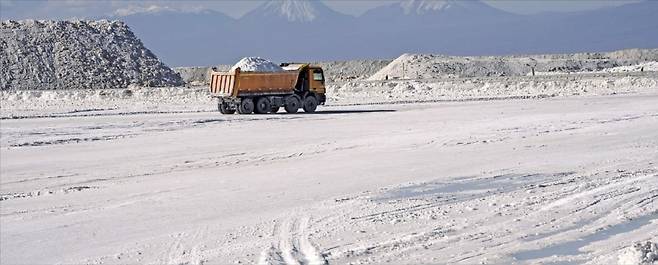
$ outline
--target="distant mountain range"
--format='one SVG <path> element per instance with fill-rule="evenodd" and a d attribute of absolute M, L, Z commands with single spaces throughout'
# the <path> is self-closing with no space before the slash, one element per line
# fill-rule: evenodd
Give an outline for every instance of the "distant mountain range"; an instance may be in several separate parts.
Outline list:
<path fill-rule="evenodd" d="M 332 10 L 320 1 L 270 0 L 237 20 L 220 12 L 212 11 L 186 12 L 167 9 L 134 11 L 126 10 L 108 19 L 123 19 L 151 50 L 170 66 L 183 66 L 231 64 L 246 56 L 259 56 L 278 61 L 307 61 L 373 58 L 393 58 L 405 52 L 422 53 L 440 53 L 450 55 L 498 55 L 502 54 L 604 51 L 628 48 L 658 48 L 658 1 L 643 1 L 622 6 L 579 12 L 520 15 L 502 11 L 477 0 L 406 0 L 375 8 L 358 17 L 349 16 Z"/>

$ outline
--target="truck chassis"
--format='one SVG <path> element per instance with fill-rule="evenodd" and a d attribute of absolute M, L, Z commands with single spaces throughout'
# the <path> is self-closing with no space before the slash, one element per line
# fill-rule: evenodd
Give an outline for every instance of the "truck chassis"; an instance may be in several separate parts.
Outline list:
<path fill-rule="evenodd" d="M 324 95 L 320 95 L 313 93 L 307 93 L 304 95 L 299 95 L 295 93 L 285 94 L 267 94 L 259 93 L 250 95 L 242 95 L 239 97 L 218 97 L 218 110 L 223 114 L 233 114 L 236 112 L 240 114 L 249 114 L 253 113 L 260 114 L 276 113 L 283 107 L 287 113 L 297 113 L 301 106 L 305 113 L 314 113 L 318 105 L 324 105 L 326 99 Z"/>

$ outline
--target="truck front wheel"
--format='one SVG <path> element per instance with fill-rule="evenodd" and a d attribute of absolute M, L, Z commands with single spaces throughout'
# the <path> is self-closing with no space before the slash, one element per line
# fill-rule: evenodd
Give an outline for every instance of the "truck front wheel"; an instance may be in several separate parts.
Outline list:
<path fill-rule="evenodd" d="M 254 103 L 252 99 L 250 98 L 245 98 L 241 100 L 240 104 L 237 109 L 238 113 L 243 114 L 251 114 L 254 110 Z"/>
<path fill-rule="evenodd" d="M 295 96 L 290 96 L 285 99 L 285 104 L 284 109 L 285 107 L 286 112 L 292 114 L 297 113 L 301 103 L 300 102 L 299 98 Z"/>
<path fill-rule="evenodd" d="M 315 112 L 316 108 L 317 108 L 318 102 L 315 96 L 307 96 L 304 100 L 304 104 L 303 108 L 306 113 L 311 113 Z"/>
<path fill-rule="evenodd" d="M 270 100 L 268 98 L 264 97 L 261 97 L 257 99 L 255 107 L 255 113 L 260 114 L 265 114 L 269 113 L 272 109 Z"/>

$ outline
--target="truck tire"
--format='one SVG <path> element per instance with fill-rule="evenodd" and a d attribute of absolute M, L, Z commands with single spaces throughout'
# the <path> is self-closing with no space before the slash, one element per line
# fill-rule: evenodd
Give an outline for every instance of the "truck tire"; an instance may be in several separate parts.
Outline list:
<path fill-rule="evenodd" d="M 229 109 L 226 104 L 220 103 L 218 104 L 218 108 L 220 112 L 220 113 L 225 114 L 233 114 L 237 111 L 233 109 Z"/>
<path fill-rule="evenodd" d="M 297 113 L 301 104 L 299 98 L 295 96 L 290 96 L 286 98 L 284 107 L 286 112 L 292 114 Z"/>
<path fill-rule="evenodd" d="M 272 109 L 270 100 L 268 98 L 264 97 L 261 97 L 256 100 L 255 108 L 254 112 L 258 114 L 265 114 L 269 113 Z"/>
<path fill-rule="evenodd" d="M 317 107 L 318 103 L 318 102 L 315 96 L 307 96 L 304 101 L 304 103 L 303 108 L 306 113 L 314 113 Z"/>
<path fill-rule="evenodd" d="M 275 107 L 272 107 L 271 109 L 271 113 L 275 113 L 279 112 L 279 111 L 281 107 L 277 107 L 279 106 Z"/>
<path fill-rule="evenodd" d="M 237 112 L 240 114 L 251 114 L 254 110 L 254 104 L 252 99 L 250 98 L 245 98 L 241 100 L 240 104 L 237 109 Z"/>

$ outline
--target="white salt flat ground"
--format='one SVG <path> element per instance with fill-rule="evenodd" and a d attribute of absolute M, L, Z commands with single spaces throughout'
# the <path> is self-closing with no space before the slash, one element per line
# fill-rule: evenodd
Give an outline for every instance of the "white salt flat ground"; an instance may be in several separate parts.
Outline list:
<path fill-rule="evenodd" d="M 522 100 L 503 100 L 428 104 L 326 107 L 319 114 L 223 116 L 215 112 L 89 116 L 1 120 L 0 213 L 0 258 L 3 264 L 148 263 L 152 264 L 285 263 L 313 264 L 376 263 L 530 263 L 534 262 L 611 263 L 634 241 L 658 240 L 658 94 Z"/>

